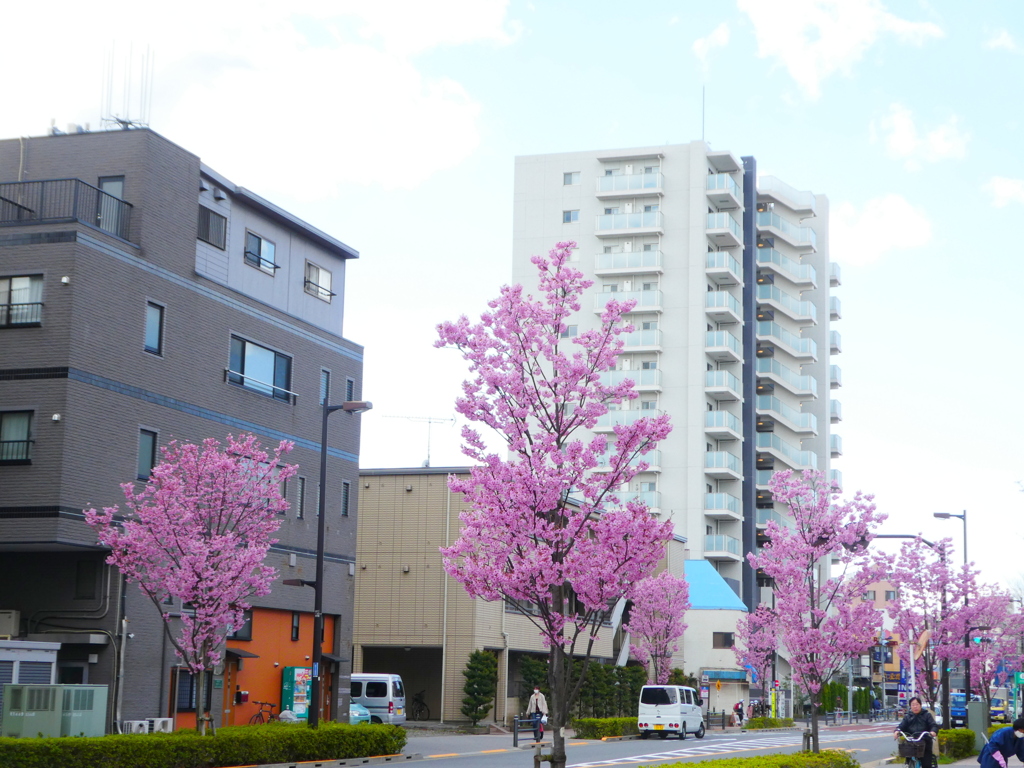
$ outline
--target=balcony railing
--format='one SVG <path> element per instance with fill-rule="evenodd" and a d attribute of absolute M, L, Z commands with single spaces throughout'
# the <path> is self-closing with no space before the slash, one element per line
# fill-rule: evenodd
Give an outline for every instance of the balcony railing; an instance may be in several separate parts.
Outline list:
<path fill-rule="evenodd" d="M 33 224 L 78 221 L 94 227 L 126 240 L 129 236 L 132 205 L 78 179 L 59 179 L 42 181 L 10 182 L 0 184 L 0 226 L 17 226 Z"/>
<path fill-rule="evenodd" d="M 832 354 L 836 354 L 841 353 L 842 349 L 841 340 L 841 336 L 839 332 L 834 330 L 830 330 L 830 350 Z"/>
<path fill-rule="evenodd" d="M 628 461 L 628 466 L 633 467 L 637 466 L 642 462 L 647 464 L 649 468 L 660 466 L 661 460 L 661 451 L 653 450 L 644 454 L 640 454 L 633 457 Z M 598 457 L 598 468 L 606 468 L 610 467 L 611 458 L 614 454 L 610 451 L 607 451 Z M 625 494 L 619 494 L 621 498 L 625 498 Z"/>
<path fill-rule="evenodd" d="M 596 231 L 636 229 L 663 229 L 663 215 L 661 211 L 646 211 L 642 212 L 607 214 L 601 214 L 596 216 Z"/>
<path fill-rule="evenodd" d="M 769 483 L 774 472 L 773 470 L 755 470 L 755 486 L 767 486 Z"/>
<path fill-rule="evenodd" d="M 635 307 L 630 311 L 637 312 L 644 310 L 655 310 L 660 311 L 662 300 L 661 290 L 642 290 L 637 291 L 602 292 L 595 294 L 595 312 L 602 312 L 607 303 L 612 300 L 623 302 L 632 300 L 636 302 Z"/>
<path fill-rule="evenodd" d="M 662 253 L 658 250 L 643 250 L 639 251 L 612 253 L 601 253 L 596 256 L 596 270 L 627 269 L 639 270 L 660 268 L 662 264 Z"/>
<path fill-rule="evenodd" d="M 736 394 L 736 396 L 742 396 L 742 386 L 738 378 L 730 372 L 723 370 L 705 371 L 705 388 L 712 389 L 727 389 Z"/>
<path fill-rule="evenodd" d="M 652 173 L 632 174 L 620 174 L 598 177 L 597 182 L 597 193 L 625 191 L 655 190 L 663 187 L 663 175 L 659 172 Z"/>
<path fill-rule="evenodd" d="M 835 262 L 831 262 L 829 266 L 830 278 L 830 287 L 839 287 L 841 284 L 841 269 L 839 264 Z"/>
<path fill-rule="evenodd" d="M 706 269 L 712 277 L 722 284 L 736 284 L 742 281 L 743 270 L 738 261 L 727 251 L 715 251 L 706 254 Z"/>
<path fill-rule="evenodd" d="M 842 455 L 842 438 L 839 434 L 832 433 L 830 436 L 830 451 L 832 458 L 837 458 Z"/>
<path fill-rule="evenodd" d="M 805 210 L 814 213 L 816 209 L 816 202 L 814 194 L 808 191 L 800 191 L 773 176 L 763 176 L 757 179 L 757 187 L 759 192 L 773 197 L 794 210 Z"/>
<path fill-rule="evenodd" d="M 782 233 L 785 238 L 795 245 L 807 245 L 816 249 L 816 233 L 808 227 L 801 227 L 790 222 L 786 219 L 771 211 L 758 211 L 756 223 L 758 227 L 771 227 Z"/>
<path fill-rule="evenodd" d="M 810 283 L 816 286 L 816 271 L 812 265 L 800 263 L 783 255 L 775 249 L 767 248 L 757 248 L 756 253 L 756 261 L 759 266 L 772 267 L 795 283 Z"/>
<path fill-rule="evenodd" d="M 661 493 L 658 491 L 642 491 L 640 492 L 621 492 L 616 494 L 620 500 L 620 504 L 623 508 L 628 502 L 633 500 L 644 503 L 650 509 L 656 509 L 661 507 Z"/>
<path fill-rule="evenodd" d="M 791 527 L 789 520 L 783 515 L 773 509 L 757 509 L 757 526 L 765 526 L 772 520 L 782 527 Z"/>
<path fill-rule="evenodd" d="M 742 515 L 742 505 L 740 499 L 730 494 L 724 493 L 707 493 L 705 496 L 704 507 L 705 511 L 719 511 L 732 513 L 738 517 Z"/>
<path fill-rule="evenodd" d="M 656 329 L 646 329 L 636 330 L 630 333 L 619 336 L 624 342 L 624 348 L 647 347 L 660 347 L 662 343 L 662 330 Z"/>
<path fill-rule="evenodd" d="M 650 387 L 661 387 L 661 369 L 641 369 L 639 370 L 625 370 L 607 371 L 600 374 L 600 382 L 606 386 L 617 386 L 627 379 L 633 381 L 635 387 L 639 388 Z"/>
<path fill-rule="evenodd" d="M 756 297 L 758 302 L 773 301 L 781 307 L 796 320 L 808 318 L 815 323 L 817 319 L 817 308 L 812 302 L 799 300 L 774 285 L 761 284 L 756 286 Z"/>
<path fill-rule="evenodd" d="M 817 359 L 817 350 L 816 343 L 813 339 L 800 337 L 787 330 L 775 322 L 758 321 L 756 331 L 756 336 L 776 340 L 787 347 L 797 356 L 808 356 Z"/>
<path fill-rule="evenodd" d="M 830 318 L 833 320 L 840 320 L 842 315 L 841 310 L 841 302 L 839 298 L 835 296 L 831 296 L 829 300 L 830 314 Z"/>
<path fill-rule="evenodd" d="M 813 376 L 797 374 L 791 369 L 783 365 L 776 360 L 768 358 L 757 358 L 755 365 L 757 375 L 768 374 L 776 377 L 797 394 L 807 393 L 817 397 L 817 381 Z"/>
<path fill-rule="evenodd" d="M 817 432 L 817 420 L 814 414 L 801 412 L 787 405 L 777 398 L 769 395 L 758 395 L 756 401 L 756 411 L 761 412 L 774 413 L 794 426 L 800 431 L 810 431 Z"/>
<path fill-rule="evenodd" d="M 36 326 L 41 324 L 43 302 L 30 302 L 27 303 L 0 304 L 0 327 Z"/>
<path fill-rule="evenodd" d="M 829 474 L 830 483 L 834 489 L 841 491 L 843 487 L 843 476 L 841 470 L 834 469 L 830 469 Z"/>
<path fill-rule="evenodd" d="M 599 416 L 595 428 L 608 430 L 615 426 L 628 426 L 634 424 L 640 417 L 653 418 L 661 415 L 663 411 L 657 410 L 613 410 Z"/>
<path fill-rule="evenodd" d="M 830 401 L 830 419 L 832 423 L 836 423 L 842 420 L 842 409 L 841 402 L 832 398 Z"/>
<path fill-rule="evenodd" d="M 739 419 L 731 413 L 724 411 L 715 410 L 705 412 L 705 429 L 727 429 L 742 434 L 742 428 Z"/>
<path fill-rule="evenodd" d="M 706 348 L 723 348 L 733 352 L 738 360 L 742 358 L 742 345 L 738 338 L 728 331 L 707 331 L 705 344 Z"/>
<path fill-rule="evenodd" d="M 741 555 L 741 544 L 739 540 L 731 536 L 718 534 L 719 535 L 706 535 L 705 540 L 705 552 L 725 552 L 740 557 Z"/>
<path fill-rule="evenodd" d="M 734 179 L 729 174 L 715 174 L 707 176 L 706 188 L 708 191 L 721 190 L 729 192 L 737 198 L 742 199 L 742 191 Z"/>
<path fill-rule="evenodd" d="M 709 310 L 727 310 L 739 320 L 743 319 L 742 305 L 734 296 L 726 291 L 709 291 L 705 293 L 705 308 Z"/>
<path fill-rule="evenodd" d="M 756 448 L 761 451 L 770 449 L 781 455 L 785 461 L 791 465 L 794 469 L 817 468 L 817 454 L 811 451 L 802 451 L 773 433 L 758 432 L 756 436 Z"/>
<path fill-rule="evenodd" d="M 34 440 L 6 440 L 0 442 L 0 463 L 7 464 L 28 464 L 31 460 L 31 448 Z"/>
<path fill-rule="evenodd" d="M 730 213 L 723 212 L 707 214 L 707 230 L 713 230 L 724 229 L 730 232 L 741 243 L 743 239 L 742 226 Z"/>
<path fill-rule="evenodd" d="M 728 470 L 737 474 L 741 474 L 741 462 L 740 458 L 733 454 L 726 451 L 713 451 L 705 453 L 705 469 L 723 469 Z"/>
<path fill-rule="evenodd" d="M 833 364 L 834 365 L 830 365 L 830 384 L 831 388 L 837 388 L 842 386 L 842 376 L 841 367 Z"/>

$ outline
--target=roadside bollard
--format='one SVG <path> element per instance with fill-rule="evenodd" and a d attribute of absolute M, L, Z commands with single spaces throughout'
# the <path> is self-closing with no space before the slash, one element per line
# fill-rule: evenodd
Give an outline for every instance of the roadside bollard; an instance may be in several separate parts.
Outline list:
<path fill-rule="evenodd" d="M 807 752 L 811 752 L 811 738 L 812 734 L 810 729 L 804 729 L 802 736 L 802 751 Z"/>

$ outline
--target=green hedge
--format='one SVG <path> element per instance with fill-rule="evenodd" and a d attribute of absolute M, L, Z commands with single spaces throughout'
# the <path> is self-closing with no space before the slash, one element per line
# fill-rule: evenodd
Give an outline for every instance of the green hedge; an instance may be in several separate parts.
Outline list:
<path fill-rule="evenodd" d="M 940 753 L 957 760 L 967 758 L 974 754 L 975 731 L 964 728 L 946 730 L 940 730 L 938 734 L 938 740 Z"/>
<path fill-rule="evenodd" d="M 790 718 L 757 717 L 746 720 L 743 727 L 750 730 L 782 728 L 789 728 L 794 727 L 794 720 Z"/>
<path fill-rule="evenodd" d="M 785 755 L 768 755 L 756 757 L 730 758 L 707 760 L 700 763 L 701 768 L 860 768 L 860 764 L 848 753 L 834 750 L 824 750 L 819 753 L 797 753 Z M 657 768 L 692 768 L 692 763 L 679 762 L 674 764 L 660 765 Z"/>
<path fill-rule="evenodd" d="M 987 733 L 988 737 L 991 738 L 992 734 L 999 730 L 1006 727 L 1010 727 L 1011 724 L 1002 723 L 1004 724 L 994 724 L 989 727 Z"/>
<path fill-rule="evenodd" d="M 391 725 L 372 725 L 322 724 L 317 730 L 300 725 L 272 723 L 267 725 L 220 728 L 216 736 L 201 736 L 193 731 L 181 731 L 171 734 L 115 735 L 93 738 L 70 737 L 60 738 L 0 738 L 0 766 L 7 768 L 94 768 L 198 768 L 321 760 L 334 760 L 400 753 L 407 741 L 404 729 Z"/>
<path fill-rule="evenodd" d="M 606 737 L 612 737 L 638 733 L 637 717 L 627 717 L 625 718 L 578 718 L 572 720 L 571 724 L 577 738 L 590 739 L 598 739 Z"/>

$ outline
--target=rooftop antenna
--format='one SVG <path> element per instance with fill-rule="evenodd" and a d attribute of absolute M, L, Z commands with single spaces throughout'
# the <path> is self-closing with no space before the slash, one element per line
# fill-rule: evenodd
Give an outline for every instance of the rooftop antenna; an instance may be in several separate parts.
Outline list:
<path fill-rule="evenodd" d="M 388 418 L 395 418 L 428 423 L 427 452 L 427 457 L 422 466 L 427 468 L 431 467 L 430 460 L 431 432 L 433 424 L 442 423 L 455 424 L 455 418 L 428 417 L 418 416 L 385 416 Z"/>
<path fill-rule="evenodd" d="M 705 104 L 706 86 L 702 86 L 702 142 L 705 142 Z"/>
<path fill-rule="evenodd" d="M 104 59 L 104 77 L 101 98 L 101 124 L 109 128 L 126 130 L 150 126 L 155 56 L 148 45 L 136 62 L 133 45 L 129 45 L 128 54 L 121 66 L 123 84 L 119 95 L 123 104 L 120 113 L 114 111 L 115 88 L 114 84 L 115 72 L 118 68 L 116 52 L 116 43 L 111 43 L 109 50 Z M 136 69 L 138 73 L 137 83 L 135 77 Z"/>

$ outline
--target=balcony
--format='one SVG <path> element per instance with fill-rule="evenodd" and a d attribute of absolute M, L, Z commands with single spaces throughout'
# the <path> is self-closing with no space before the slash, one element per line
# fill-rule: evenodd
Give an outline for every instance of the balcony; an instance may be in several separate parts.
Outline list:
<path fill-rule="evenodd" d="M 830 287 L 839 287 L 841 284 L 841 270 L 839 264 L 831 261 L 829 274 L 830 278 Z"/>
<path fill-rule="evenodd" d="M 842 409 L 841 402 L 834 399 L 830 399 L 830 421 L 834 424 L 842 421 Z"/>
<path fill-rule="evenodd" d="M 729 480 L 738 480 L 742 479 L 741 462 L 739 457 L 726 451 L 705 452 L 705 474 L 718 479 Z"/>
<path fill-rule="evenodd" d="M 817 454 L 811 451 L 803 451 L 784 440 L 775 433 L 767 432 L 758 432 L 756 436 L 756 448 L 759 453 L 764 452 L 783 462 L 793 469 L 798 470 L 817 469 Z"/>
<path fill-rule="evenodd" d="M 797 190 L 774 176 L 763 176 L 758 179 L 757 183 L 758 195 L 769 197 L 798 213 L 808 215 L 816 215 L 816 202 L 814 194 L 808 191 Z"/>
<path fill-rule="evenodd" d="M 759 267 L 780 275 L 797 285 L 809 285 L 813 287 L 817 287 L 816 271 L 812 265 L 800 263 L 783 255 L 775 249 L 769 248 L 757 248 L 756 253 L 756 262 Z"/>
<path fill-rule="evenodd" d="M 718 402 L 738 401 L 742 400 L 742 387 L 739 379 L 730 372 L 722 370 L 705 371 L 705 394 Z"/>
<path fill-rule="evenodd" d="M 661 211 L 646 211 L 642 212 L 602 214 L 596 216 L 595 233 L 596 237 L 614 237 L 626 235 L 664 234 L 663 223 L 663 215 Z"/>
<path fill-rule="evenodd" d="M 595 274 L 600 275 L 629 274 L 662 274 L 662 252 L 658 250 L 642 250 L 636 251 L 598 254 L 595 258 Z"/>
<path fill-rule="evenodd" d="M 634 352 L 653 351 L 662 351 L 662 330 L 656 329 L 646 329 L 636 330 L 627 334 L 623 334 L 618 337 L 624 341 L 624 349 Z"/>
<path fill-rule="evenodd" d="M 661 369 L 640 369 L 638 370 L 625 370 L 607 371 L 600 374 L 600 383 L 605 386 L 616 386 L 627 380 L 633 381 L 636 391 L 661 391 Z"/>
<path fill-rule="evenodd" d="M 635 305 L 629 312 L 662 312 L 662 294 L 660 290 L 642 290 L 640 291 L 603 292 L 595 294 L 595 304 L 594 311 L 599 314 L 603 312 L 608 301 L 615 300 L 620 302 L 635 301 Z"/>
<path fill-rule="evenodd" d="M 620 197 L 633 197 L 639 195 L 661 195 L 663 191 L 663 175 L 659 172 L 652 173 L 628 174 L 620 174 L 598 177 L 596 184 L 596 194 L 598 198 L 605 199 Z"/>
<path fill-rule="evenodd" d="M 721 248 L 737 247 L 743 245 L 743 236 L 742 225 L 731 214 L 724 212 L 707 214 L 707 237 L 714 244 Z"/>
<path fill-rule="evenodd" d="M 41 326 L 42 320 L 43 302 L 14 302 L 6 304 L 0 304 L 0 328 L 35 327 Z M 15 295 L 28 292 L 16 289 L 11 291 L 12 298 L 19 298 Z"/>
<path fill-rule="evenodd" d="M 829 480 L 834 490 L 841 492 L 843 488 L 843 480 L 842 471 L 835 469 L 830 469 L 829 474 Z"/>
<path fill-rule="evenodd" d="M 742 345 L 739 339 L 728 331 L 706 331 L 705 351 L 708 356 L 719 362 L 739 362 L 743 360 Z"/>
<path fill-rule="evenodd" d="M 839 458 L 842 454 L 842 439 L 840 435 L 833 433 L 830 436 L 830 450 L 831 458 Z"/>
<path fill-rule="evenodd" d="M 792 431 L 798 433 L 817 435 L 817 420 L 815 414 L 802 412 L 787 405 L 777 398 L 769 395 L 758 395 L 756 399 L 756 411 L 759 417 L 764 416 L 777 421 Z M 763 420 L 759 418 L 759 424 Z"/>
<path fill-rule="evenodd" d="M 738 562 L 742 562 L 741 542 L 737 539 L 727 535 L 717 534 L 719 535 L 705 535 L 704 558 L 711 560 L 722 560 Z"/>
<path fill-rule="evenodd" d="M 770 358 L 758 358 L 755 363 L 755 368 L 757 375 L 782 386 L 798 397 L 817 397 L 817 383 L 813 376 L 799 374 L 775 360 Z"/>
<path fill-rule="evenodd" d="M 839 332 L 834 330 L 830 330 L 830 350 L 831 354 L 838 354 L 842 352 L 841 341 L 841 336 Z"/>
<path fill-rule="evenodd" d="M 756 526 L 760 529 L 764 529 L 770 521 L 774 521 L 778 525 L 782 527 L 791 527 L 790 519 L 773 509 L 757 509 L 757 515 Z"/>
<path fill-rule="evenodd" d="M 706 434 L 720 440 L 742 440 L 742 427 L 738 417 L 726 411 L 705 411 L 705 421 L 704 430 Z"/>
<path fill-rule="evenodd" d="M 775 472 L 772 470 L 759 469 L 755 471 L 755 486 L 759 489 L 767 489 L 772 476 Z"/>
<path fill-rule="evenodd" d="M 7 465 L 27 465 L 31 464 L 31 458 L 32 446 L 35 440 L 27 439 L 22 440 L 0 440 L 0 464 Z"/>
<path fill-rule="evenodd" d="M 841 311 L 841 302 L 839 298 L 835 296 L 831 296 L 829 299 L 830 319 L 834 321 L 840 320 L 842 316 Z"/>
<path fill-rule="evenodd" d="M 635 501 L 643 503 L 651 512 L 659 510 L 661 506 L 661 493 L 658 491 L 641 491 L 636 493 L 626 492 L 622 492 L 617 494 L 623 507 L 630 501 Z"/>
<path fill-rule="evenodd" d="M 787 330 L 775 322 L 759 321 L 756 327 L 756 336 L 757 340 L 771 343 L 796 358 L 803 358 L 817 361 L 817 348 L 814 340 L 800 337 Z"/>
<path fill-rule="evenodd" d="M 757 211 L 756 216 L 756 221 L 759 232 L 766 235 L 779 237 L 795 248 L 808 249 L 812 250 L 816 249 L 816 234 L 811 228 L 799 226 L 771 211 Z"/>
<path fill-rule="evenodd" d="M 830 380 L 830 389 L 836 389 L 842 387 L 842 375 L 840 366 L 834 364 L 829 366 Z"/>
<path fill-rule="evenodd" d="M 634 457 L 628 462 L 628 466 L 632 467 L 636 467 L 645 462 L 648 466 L 643 472 L 660 472 L 661 458 L 661 451 L 653 450 Z M 598 458 L 598 465 L 594 471 L 610 471 L 610 462 L 613 455 L 613 451 L 607 451 Z M 624 498 L 624 494 L 619 494 L 620 498 Z"/>
<path fill-rule="evenodd" d="M 729 174 L 715 174 L 707 176 L 706 189 L 708 198 L 717 209 L 721 211 L 738 209 L 743 207 L 743 194 L 742 190 L 735 180 Z"/>
<path fill-rule="evenodd" d="M 740 302 L 731 294 L 725 291 L 707 291 L 705 301 L 706 315 L 715 321 L 722 324 L 743 323 L 743 311 Z"/>
<path fill-rule="evenodd" d="M 55 180 L 0 183 L 0 226 L 16 226 L 77 221 L 125 240 L 129 239 L 132 205 L 78 179 L 59 179 Z"/>
<path fill-rule="evenodd" d="M 781 312 L 800 325 L 809 325 L 817 322 L 817 309 L 812 302 L 799 300 L 790 294 L 771 284 L 758 284 L 756 288 L 756 297 L 758 304 L 770 307 Z"/>
<path fill-rule="evenodd" d="M 662 415 L 662 411 L 651 409 L 637 410 L 611 410 L 599 416 L 593 431 L 598 432 L 606 433 L 614 431 L 614 426 L 629 426 L 635 423 L 639 418 L 654 418 Z"/>
<path fill-rule="evenodd" d="M 705 517 L 737 521 L 742 521 L 742 504 L 739 498 L 727 493 L 705 493 L 704 510 Z"/>
<path fill-rule="evenodd" d="M 706 253 L 706 274 L 710 280 L 720 286 L 729 286 L 742 285 L 743 270 L 739 262 L 726 250 Z"/>

